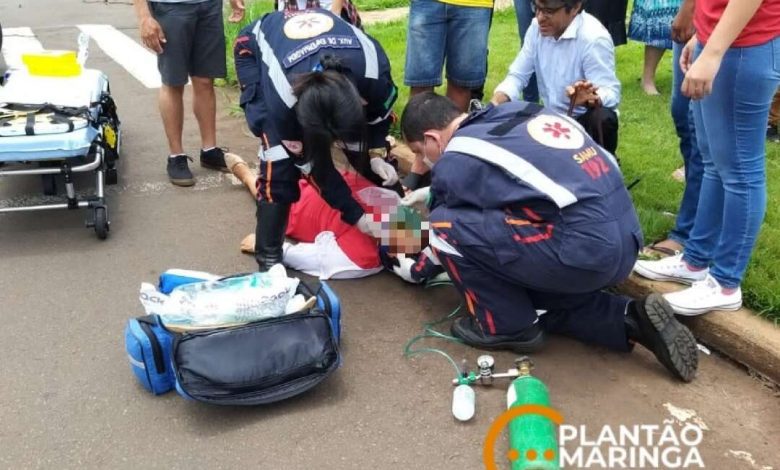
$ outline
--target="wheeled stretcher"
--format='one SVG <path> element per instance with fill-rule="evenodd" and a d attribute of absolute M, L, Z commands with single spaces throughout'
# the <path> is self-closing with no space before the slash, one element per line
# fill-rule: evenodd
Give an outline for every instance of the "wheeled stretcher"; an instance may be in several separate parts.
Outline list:
<path fill-rule="evenodd" d="M 44 195 L 54 197 L 53 203 L 7 207 L 0 207 L 0 213 L 23 211 L 36 211 L 56 209 L 88 209 L 87 226 L 93 227 L 99 239 L 107 238 L 110 223 L 105 198 L 105 186 L 118 183 L 116 164 L 121 149 L 121 132 L 115 104 L 110 94 L 108 79 L 102 72 L 85 68 L 79 75 L 71 77 L 52 77 L 34 76 L 22 71 L 13 71 L 4 86 L 0 87 L 0 183 L 3 177 L 37 175 L 41 177 Z M 74 173 L 94 172 L 95 179 L 94 192 L 75 191 Z M 59 187 L 64 181 L 64 195 Z"/>

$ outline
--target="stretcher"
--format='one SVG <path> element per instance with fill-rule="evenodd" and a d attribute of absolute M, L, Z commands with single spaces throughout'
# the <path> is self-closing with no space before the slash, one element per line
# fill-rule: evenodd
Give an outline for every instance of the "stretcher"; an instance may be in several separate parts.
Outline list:
<path fill-rule="evenodd" d="M 36 175 L 41 177 L 43 194 L 51 197 L 52 203 L 0 207 L 0 213 L 53 210 L 59 209 L 72 210 L 87 209 L 86 226 L 93 228 L 98 238 L 107 238 L 110 224 L 105 197 L 105 186 L 118 183 L 116 164 L 121 148 L 121 132 L 115 104 L 111 96 L 107 77 L 100 71 L 84 68 L 79 75 L 70 77 L 48 77 L 31 75 L 25 71 L 13 70 L 0 90 L 0 185 L 5 178 Z M 77 192 L 73 176 L 78 173 L 94 173 L 94 188 Z"/>

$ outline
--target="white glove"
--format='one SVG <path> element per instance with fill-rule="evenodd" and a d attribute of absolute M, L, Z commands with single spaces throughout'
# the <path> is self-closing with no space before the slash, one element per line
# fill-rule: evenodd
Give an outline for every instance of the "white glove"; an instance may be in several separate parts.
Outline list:
<path fill-rule="evenodd" d="M 370 164 L 371 170 L 383 180 L 383 186 L 391 186 L 398 182 L 398 176 L 394 167 L 380 158 L 370 158 Z"/>
<path fill-rule="evenodd" d="M 424 204 L 427 202 L 430 192 L 430 187 L 424 187 L 415 190 L 408 194 L 403 198 L 401 199 L 400 204 L 406 206 L 413 206 L 419 204 Z"/>
<path fill-rule="evenodd" d="M 411 273 L 412 269 L 416 263 L 413 258 L 408 258 L 403 255 L 398 255 L 397 258 L 399 266 L 393 266 L 393 272 L 405 281 L 411 283 L 417 284 L 418 282 L 413 279 Z"/>
<path fill-rule="evenodd" d="M 364 214 L 358 221 L 355 226 L 363 233 L 374 238 L 380 238 L 381 234 L 381 223 L 374 220 L 372 214 Z"/>

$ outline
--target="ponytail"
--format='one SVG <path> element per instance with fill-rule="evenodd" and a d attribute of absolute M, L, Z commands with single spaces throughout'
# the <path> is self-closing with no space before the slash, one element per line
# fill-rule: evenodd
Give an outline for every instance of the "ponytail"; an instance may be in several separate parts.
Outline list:
<path fill-rule="evenodd" d="M 366 146 L 366 126 L 365 113 L 362 100 L 356 88 L 344 74 L 348 69 L 344 67 L 337 56 L 326 55 L 320 58 L 320 64 L 311 72 L 300 75 L 293 86 L 293 91 L 298 100 L 295 108 L 297 119 L 303 131 L 303 149 L 305 159 L 312 164 L 312 171 L 315 178 L 322 174 L 327 165 L 332 165 L 331 148 L 335 141 L 353 145 L 357 144 L 359 157 L 356 162 L 352 162 L 353 166 L 368 165 L 368 154 Z M 356 168 L 360 173 L 366 168 Z"/>

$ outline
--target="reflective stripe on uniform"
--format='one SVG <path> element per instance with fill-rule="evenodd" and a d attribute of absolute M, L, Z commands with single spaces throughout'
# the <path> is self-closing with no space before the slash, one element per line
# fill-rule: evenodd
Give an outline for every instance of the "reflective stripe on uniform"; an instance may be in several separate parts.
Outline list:
<path fill-rule="evenodd" d="M 556 183 L 532 164 L 518 155 L 489 142 L 477 138 L 460 136 L 453 138 L 446 147 L 445 151 L 457 152 L 469 155 L 499 167 L 511 175 L 533 187 L 550 198 L 561 209 L 577 202 L 576 196 L 564 187 Z"/>
<path fill-rule="evenodd" d="M 353 25 L 350 25 L 362 47 L 365 59 L 365 77 L 371 79 L 378 79 L 378 58 L 376 48 L 373 42 L 359 29 Z"/>
<path fill-rule="evenodd" d="M 441 252 L 460 257 L 462 256 L 453 246 L 441 238 L 436 234 L 434 230 L 429 230 L 429 242 L 430 246 Z"/>
<path fill-rule="evenodd" d="M 368 125 L 374 125 L 380 123 L 384 121 L 389 117 L 393 110 L 392 111 L 392 108 L 387 111 L 387 113 L 383 116 L 378 117 L 371 121 L 366 124 Z"/>
<path fill-rule="evenodd" d="M 274 162 L 290 158 L 289 154 L 287 152 L 282 145 L 278 145 L 271 147 L 267 149 L 263 149 L 262 144 L 258 153 L 259 160 L 269 162 Z"/>
<path fill-rule="evenodd" d="M 258 21 L 253 31 L 256 38 L 263 61 L 269 69 L 269 77 L 278 95 L 290 110 L 296 104 L 297 100 L 294 94 L 291 86 L 274 52 L 260 28 L 262 22 Z"/>

